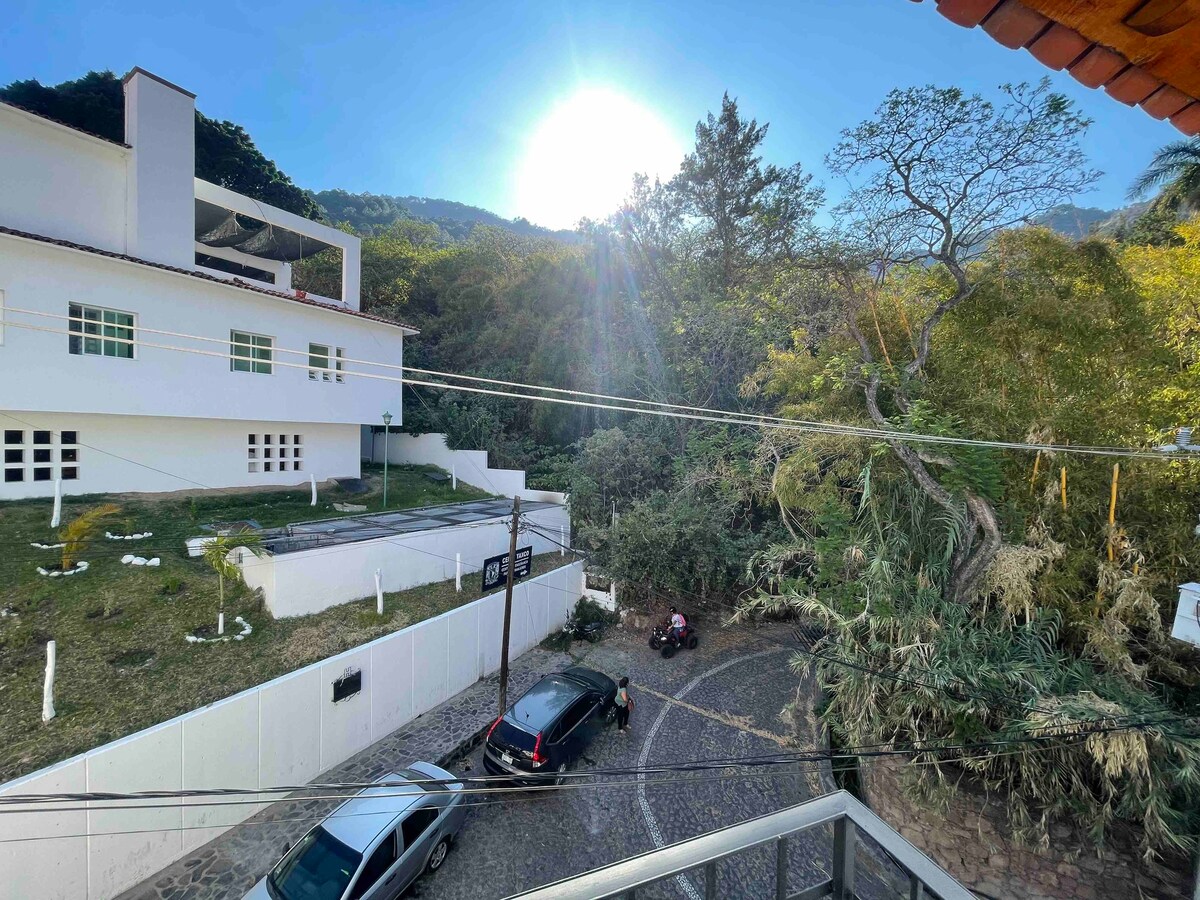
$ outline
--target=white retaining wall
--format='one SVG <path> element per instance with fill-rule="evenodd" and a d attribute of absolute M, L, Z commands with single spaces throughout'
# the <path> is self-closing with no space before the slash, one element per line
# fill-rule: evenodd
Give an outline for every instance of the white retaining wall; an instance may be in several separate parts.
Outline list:
<path fill-rule="evenodd" d="M 40 793 L 201 789 L 232 786 L 255 788 L 306 783 L 499 668 L 504 596 L 497 593 L 30 775 L 0 786 L 0 796 Z M 266 803 L 224 807 L 155 800 L 170 806 L 162 810 L 118 809 L 111 803 L 90 803 L 88 812 L 4 814 L 0 818 L 0 899 L 5 900 L 108 900 L 258 812 Z M 521 583 L 514 590 L 509 659 L 520 656 L 562 626 L 583 591 L 583 566 L 577 562 Z M 362 692 L 336 704 L 332 702 L 332 683 L 350 667 L 362 670 Z M 18 837 L 60 838 L 14 842 Z M 243 649 L 254 653 L 253 640 Z"/>
<path fill-rule="evenodd" d="M 387 453 L 389 463 L 435 465 L 455 474 L 459 480 L 494 494 L 510 497 L 519 496 L 523 499 L 560 503 L 566 503 L 566 494 L 528 489 L 525 484 L 526 474 L 524 470 L 490 468 L 486 451 L 466 450 L 452 450 L 447 446 L 445 434 L 428 433 L 423 435 L 400 434 L 388 434 Z M 372 461 L 382 463 L 384 451 L 384 434 L 373 434 Z"/>
<path fill-rule="evenodd" d="M 374 570 L 379 569 L 384 592 L 391 592 L 455 578 L 455 553 L 461 554 L 463 577 L 476 577 L 486 558 L 508 552 L 510 517 L 276 555 L 242 554 L 241 567 L 247 586 L 262 589 L 266 606 L 275 618 L 312 614 L 342 603 L 375 596 Z M 558 506 L 532 510 L 524 517 L 551 537 L 528 531 L 518 537 L 519 547 L 532 546 L 534 555 L 561 550 L 560 544 L 569 543 L 570 521 L 566 507 Z"/>

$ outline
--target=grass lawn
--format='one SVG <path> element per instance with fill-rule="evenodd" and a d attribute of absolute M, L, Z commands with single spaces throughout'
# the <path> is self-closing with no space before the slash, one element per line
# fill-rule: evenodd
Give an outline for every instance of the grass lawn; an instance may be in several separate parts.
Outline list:
<path fill-rule="evenodd" d="M 238 633 L 232 617 L 242 615 L 254 628 L 245 641 L 190 645 L 184 636 L 201 625 L 215 624 L 218 606 L 218 576 L 200 559 L 187 558 L 183 540 L 201 534 L 200 524 L 252 519 L 265 527 L 339 515 L 330 505 L 335 501 L 367 504 L 372 511 L 380 508 L 382 469 L 375 467 L 363 470 L 372 490 L 356 495 L 321 489 L 318 507 L 309 506 L 309 489 L 154 499 L 93 496 L 64 500 L 63 523 L 101 502 L 118 502 L 122 510 L 107 526 L 108 530 L 152 531 L 153 537 L 138 541 L 108 541 L 104 525 L 79 555 L 91 564 L 85 573 L 49 579 L 36 573 L 37 566 L 58 561 L 61 551 L 34 549 L 29 542 L 55 543 L 48 525 L 52 504 L 47 500 L 0 503 L 0 753 L 0 781 L 5 781 L 228 696 L 296 668 L 479 598 L 479 578 L 464 579 L 464 592 L 456 593 L 452 580 L 385 596 L 385 615 L 376 616 L 374 598 L 336 607 L 317 615 L 274 621 L 261 609 L 256 595 L 226 582 L 226 632 Z M 389 466 L 388 507 L 397 509 L 488 497 L 474 488 L 432 482 L 421 468 Z M 40 717 L 46 642 L 51 638 L 57 641 L 56 718 L 44 726 Z M 120 556 L 129 553 L 162 559 L 158 569 L 121 565 Z M 556 553 L 534 558 L 533 574 L 550 570 L 564 562 Z"/>

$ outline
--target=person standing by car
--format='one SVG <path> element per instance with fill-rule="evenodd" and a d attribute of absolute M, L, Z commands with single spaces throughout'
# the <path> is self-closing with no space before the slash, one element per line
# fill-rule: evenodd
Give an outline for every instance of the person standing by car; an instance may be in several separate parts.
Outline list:
<path fill-rule="evenodd" d="M 629 677 L 622 677 L 618 683 L 618 689 L 614 698 L 614 702 L 616 710 L 616 720 L 619 733 L 626 734 L 629 729 L 629 719 L 634 703 L 628 691 Z"/>

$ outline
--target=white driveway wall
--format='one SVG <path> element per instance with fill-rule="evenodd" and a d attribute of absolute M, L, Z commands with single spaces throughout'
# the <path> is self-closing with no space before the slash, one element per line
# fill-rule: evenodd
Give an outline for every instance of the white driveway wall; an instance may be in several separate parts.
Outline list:
<path fill-rule="evenodd" d="M 66 495 L 106 492 L 164 492 L 211 487 L 286 485 L 307 484 L 312 473 L 320 481 L 334 477 L 359 475 L 360 467 L 357 444 L 358 426 L 307 422 L 239 421 L 205 419 L 44 413 L 15 409 L 10 413 L 0 406 L 0 429 L 24 431 L 24 482 L 0 482 L 0 500 L 52 495 L 54 482 L 32 480 L 39 464 L 33 462 L 33 430 L 51 430 L 52 478 L 64 464 L 77 467 L 79 478 L 62 482 Z M 284 434 L 302 436 L 301 471 L 271 472 L 248 472 L 248 434 Z M 64 431 L 78 431 L 77 462 L 60 463 L 61 443 L 58 436 Z"/>
<path fill-rule="evenodd" d="M 56 237 L 114 252 L 126 252 L 125 237 L 126 167 L 130 150 L 0 103 L 0 223 L 12 229 Z"/>
<path fill-rule="evenodd" d="M 402 329 L 341 312 L 186 275 L 0 234 L 0 289 L 5 307 L 0 370 L 11 375 L 0 380 L 0 410 L 33 409 L 49 412 L 89 412 L 128 415 L 290 422 L 311 421 L 357 425 L 376 422 L 385 408 L 402 422 L 400 382 L 354 376 L 355 371 L 400 378 L 400 369 L 382 369 L 347 363 L 344 383 L 309 380 L 307 351 L 310 342 L 344 348 L 344 358 L 403 365 Z M 136 314 L 136 326 L 211 339 L 203 341 L 139 331 L 138 339 L 160 347 L 137 346 L 134 359 L 69 354 L 66 319 L 14 312 L 23 309 L 65 317 L 72 302 Z M 232 329 L 273 338 L 275 350 L 272 375 L 230 371 L 229 342 Z M 37 331 L 15 326 L 30 325 L 51 331 Z"/>
<path fill-rule="evenodd" d="M 307 782 L 498 668 L 503 591 L 433 618 L 1 786 L 0 797 L 40 793 L 165 790 L 234 786 L 257 789 Z M 86 834 L 61 840 L 0 843 L 0 900 L 108 900 L 259 810 L 261 806 L 188 808 L 189 804 L 176 802 L 161 810 L 123 809 L 93 801 L 88 812 L 0 815 L 0 838 Z M 529 580 L 514 591 L 512 659 L 560 627 L 584 588 L 583 563 L 576 562 Z M 349 668 L 362 671 L 362 692 L 334 704 L 331 684 Z"/>
<path fill-rule="evenodd" d="M 508 551 L 509 519 L 496 520 L 257 558 L 246 555 L 242 572 L 249 587 L 262 589 L 267 607 L 275 618 L 314 614 L 329 607 L 375 595 L 374 571 L 379 568 L 384 591 L 393 592 L 455 577 L 455 553 L 461 553 L 464 578 L 481 570 L 485 559 Z M 534 555 L 558 550 L 560 529 L 570 535 L 569 513 L 565 507 L 549 507 L 528 512 L 528 518 L 554 539 L 530 531 L 520 536 L 519 546 L 532 546 Z"/>
<path fill-rule="evenodd" d="M 386 444 L 388 463 L 434 465 L 454 473 L 460 481 L 497 495 L 563 504 L 567 496 L 558 492 L 531 490 L 526 487 L 526 474 L 524 470 L 490 468 L 486 451 L 468 450 L 452 450 L 447 446 L 445 434 L 429 433 L 421 435 L 389 434 Z M 373 435 L 372 458 L 375 462 L 382 462 L 384 457 L 384 435 L 380 433 Z"/>

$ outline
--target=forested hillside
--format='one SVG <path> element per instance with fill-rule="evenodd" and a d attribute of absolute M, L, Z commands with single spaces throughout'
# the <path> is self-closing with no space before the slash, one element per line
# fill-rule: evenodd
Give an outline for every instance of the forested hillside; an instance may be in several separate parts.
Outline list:
<path fill-rule="evenodd" d="M 573 243 L 579 238 L 575 232 L 550 230 L 533 224 L 522 218 L 509 220 L 481 208 L 453 201 L 410 196 L 402 197 L 367 193 L 353 194 L 339 189 L 316 192 L 313 196 L 325 220 L 337 223 L 348 223 L 354 231 L 366 235 L 377 234 L 400 220 L 417 220 L 437 225 L 445 241 L 466 239 L 477 225 L 498 227 L 526 237 L 552 237 Z"/>

